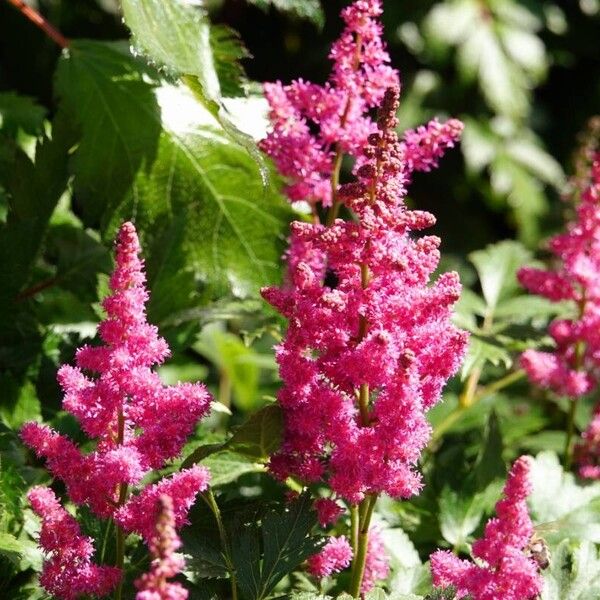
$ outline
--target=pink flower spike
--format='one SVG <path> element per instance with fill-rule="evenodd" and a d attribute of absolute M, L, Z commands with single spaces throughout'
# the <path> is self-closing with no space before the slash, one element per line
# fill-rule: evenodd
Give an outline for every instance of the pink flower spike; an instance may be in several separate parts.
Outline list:
<path fill-rule="evenodd" d="M 175 521 L 172 498 L 164 494 L 159 497 L 155 518 L 155 532 L 149 544 L 150 552 L 153 558 L 149 572 L 143 575 L 135 581 L 135 586 L 139 590 L 136 595 L 136 600 L 184 600 L 188 599 L 188 593 L 180 583 L 167 581 L 183 570 L 185 563 L 182 555 L 175 553 L 182 546 L 175 528 Z"/>
<path fill-rule="evenodd" d="M 121 571 L 115 567 L 94 565 L 91 560 L 94 551 L 91 538 L 82 535 L 77 521 L 62 508 L 52 490 L 46 487 L 38 486 L 29 490 L 28 497 L 33 509 L 42 519 L 42 525 L 39 544 L 48 555 L 40 579 L 41 584 L 47 592 L 63 600 L 74 600 L 83 596 L 106 596 L 116 586 L 121 577 Z"/>
<path fill-rule="evenodd" d="M 139 495 L 131 497 L 126 504 L 117 510 L 115 514 L 115 520 L 125 531 L 139 533 L 149 544 L 155 533 L 155 518 L 154 509 L 159 498 L 163 495 L 167 495 L 173 499 L 175 526 L 179 528 L 187 523 L 187 515 L 198 494 L 206 489 L 211 475 L 205 468 L 198 466 L 193 467 L 179 472 L 152 485 L 147 486 Z"/>
<path fill-rule="evenodd" d="M 334 523 L 339 519 L 344 512 L 343 507 L 338 504 L 335 500 L 328 498 L 318 498 L 314 503 L 314 507 L 317 512 L 319 522 L 323 528 Z"/>
<path fill-rule="evenodd" d="M 335 537 L 331 536 L 320 552 L 312 556 L 308 560 L 308 569 L 311 574 L 320 579 L 341 571 L 349 566 L 353 555 L 351 546 L 345 536 Z"/>
<path fill-rule="evenodd" d="M 497 517 L 489 520 L 485 528 L 484 536 L 473 544 L 473 556 L 478 559 L 477 563 L 460 559 L 447 551 L 436 551 L 430 558 L 432 576 L 434 585 L 440 587 L 455 586 L 458 590 L 457 599 L 469 595 L 475 600 L 532 600 L 542 592 L 543 582 L 536 563 L 529 555 L 526 550 L 533 533 L 533 528 L 527 508 L 526 500 L 531 490 L 529 475 L 531 464 L 531 457 L 521 456 L 514 464 L 509 474 L 504 488 L 503 497 L 496 505 Z"/>

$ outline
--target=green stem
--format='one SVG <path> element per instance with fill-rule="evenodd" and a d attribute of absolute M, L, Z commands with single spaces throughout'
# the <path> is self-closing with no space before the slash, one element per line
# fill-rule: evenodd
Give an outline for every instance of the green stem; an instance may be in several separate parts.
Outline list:
<path fill-rule="evenodd" d="M 450 429 L 466 410 L 477 403 L 484 398 L 492 394 L 497 392 L 523 378 L 526 373 L 522 370 L 517 370 L 506 375 L 494 382 L 484 387 L 477 393 L 473 395 L 468 405 L 461 403 L 436 427 L 431 439 L 431 443 L 434 443 L 440 439 L 446 431 Z"/>
<path fill-rule="evenodd" d="M 336 151 L 331 179 L 332 205 L 327 215 L 326 224 L 327 226 L 331 226 L 339 214 L 340 204 L 337 193 L 339 185 L 340 174 L 343 158 L 343 154 L 338 143 Z"/>
<path fill-rule="evenodd" d="M 578 398 L 575 398 L 570 401 L 567 423 L 567 428 L 564 453 L 564 467 L 565 471 L 570 470 L 572 462 L 572 440 L 575 430 L 575 415 L 578 402 Z"/>
<path fill-rule="evenodd" d="M 217 503 L 211 488 L 209 488 L 207 492 L 202 495 L 212 512 L 215 518 L 219 532 L 220 539 L 226 566 L 229 572 L 230 576 L 232 600 L 238 600 L 237 579 L 232 559 L 228 537 L 224 526 L 220 510 Z"/>
<path fill-rule="evenodd" d="M 360 592 L 365 570 L 368 548 L 368 539 L 370 524 L 375 505 L 378 497 L 374 495 L 365 498 L 361 504 L 361 509 L 362 517 L 360 520 L 360 527 L 358 535 L 357 550 L 354 556 L 351 579 L 350 594 L 354 598 L 358 599 L 360 596 Z"/>
<path fill-rule="evenodd" d="M 351 537 L 351 544 L 353 552 L 353 556 L 355 556 L 357 552 L 358 543 L 359 527 L 359 516 L 358 505 L 354 504 L 350 506 L 351 526 L 350 539 Z"/>

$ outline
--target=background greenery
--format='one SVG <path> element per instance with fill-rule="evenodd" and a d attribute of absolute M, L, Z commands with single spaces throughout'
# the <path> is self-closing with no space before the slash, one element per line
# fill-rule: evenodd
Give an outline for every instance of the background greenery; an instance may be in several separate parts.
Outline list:
<path fill-rule="evenodd" d="M 264 473 L 264 461 L 277 444 L 282 419 L 272 401 L 279 385 L 271 346 L 281 337 L 283 324 L 259 299 L 258 288 L 280 280 L 288 223 L 294 216 L 281 196 L 281 183 L 252 140 L 263 128 L 256 82 L 300 77 L 322 82 L 329 74 L 328 47 L 342 29 L 338 14 L 346 2 L 306 0 L 208 1 L 209 17 L 191 3 L 145 0 L 151 11 L 139 13 L 139 2 L 123 0 L 123 13 L 113 0 L 41 0 L 34 5 L 73 43 L 65 54 L 4 0 L 0 0 L 0 551 L 0 597 L 43 598 L 34 581 L 41 557 L 32 540 L 38 525 L 22 499 L 26 487 L 49 478 L 18 442 L 17 429 L 28 419 L 42 419 L 83 442 L 75 422 L 62 412 L 55 375 L 58 364 L 71 361 L 76 347 L 93 337 L 111 266 L 111 240 L 120 221 L 133 218 L 141 233 L 152 297 L 148 315 L 170 342 L 174 358 L 160 370 L 165 382 L 204 379 L 220 402 L 183 455 L 210 465 L 221 511 L 240 545 L 226 557 L 209 508 L 201 502 L 185 535 L 186 551 L 194 556 L 186 576 L 194 597 L 227 596 L 228 560 L 238 568 L 243 598 L 253 600 L 293 590 L 315 593 L 314 585 L 296 567 L 319 545 L 307 501 L 298 501 L 288 549 L 274 548 L 267 542 L 274 531 L 291 529 L 289 513 L 272 512 L 286 492 Z M 435 441 L 423 460 L 427 483 L 424 493 L 412 502 L 381 501 L 378 514 L 394 561 L 391 587 L 398 595 L 430 592 L 425 559 L 439 545 L 466 553 L 496 501 L 507 462 L 522 452 L 537 454 L 532 515 L 556 557 L 546 575 L 545 598 L 595 598 L 600 585 L 599 541 L 600 491 L 597 485 L 580 487 L 571 475 L 563 475 L 557 456 L 564 446 L 565 401 L 530 390 L 512 366 L 523 348 L 548 343 L 543 331 L 549 317 L 569 309 L 525 296 L 514 280 L 517 267 L 533 261 L 540 241 L 561 225 L 565 205 L 560 201 L 580 130 L 600 106 L 600 1 L 550 2 L 516 0 L 386 0 L 384 22 L 393 61 L 403 74 L 402 128 L 412 127 L 434 116 L 458 116 L 467 124 L 461 148 L 448 155 L 435 175 L 416 175 L 409 201 L 436 214 L 447 265 L 460 270 L 465 287 L 456 319 L 473 334 L 463 372 L 449 385 L 444 403 L 431 413 Z M 576 425 L 585 427 L 593 398 L 581 404 Z M 81 513 L 87 530 L 96 533 L 99 523 Z"/>

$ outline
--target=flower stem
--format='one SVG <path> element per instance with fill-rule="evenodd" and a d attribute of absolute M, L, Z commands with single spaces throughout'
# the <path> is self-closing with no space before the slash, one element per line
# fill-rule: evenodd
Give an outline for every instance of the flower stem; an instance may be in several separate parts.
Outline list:
<path fill-rule="evenodd" d="M 69 45 L 69 40 L 66 38 L 38 12 L 28 5 L 22 0 L 6 0 L 12 5 L 51 39 L 63 49 L 67 48 Z"/>
<path fill-rule="evenodd" d="M 446 431 L 452 427 L 452 426 L 468 408 L 475 405 L 482 399 L 522 379 L 526 375 L 522 369 L 509 373 L 496 381 L 484 387 L 478 392 L 473 395 L 468 406 L 461 403 L 436 427 L 430 442 L 434 443 L 439 440 Z M 465 388 L 469 385 L 467 381 Z"/>
<path fill-rule="evenodd" d="M 349 593 L 354 598 L 358 599 L 360 596 L 362 583 L 364 575 L 368 550 L 368 538 L 371 519 L 377 499 L 377 495 L 366 496 L 361 503 L 359 511 L 362 514 L 360 519 L 358 535 L 357 546 L 352 565 L 351 585 Z"/>
<path fill-rule="evenodd" d="M 564 470 L 566 471 L 570 470 L 572 462 L 572 441 L 575 430 L 575 415 L 578 402 L 578 397 L 573 399 L 569 400 L 570 404 L 567 421 L 567 427 L 565 444 L 564 455 Z"/>
<path fill-rule="evenodd" d="M 237 580 L 235 570 L 232 559 L 228 537 L 223 522 L 220 510 L 217 503 L 211 488 L 209 488 L 202 496 L 211 510 L 215 518 L 219 532 L 220 539 L 225 563 L 230 575 L 231 591 L 232 600 L 238 600 Z"/>
<path fill-rule="evenodd" d="M 351 544 L 353 552 L 353 556 L 355 556 L 357 552 L 358 546 L 359 524 L 359 514 L 358 505 L 353 504 L 350 506 L 351 526 L 350 536 L 351 538 Z"/>

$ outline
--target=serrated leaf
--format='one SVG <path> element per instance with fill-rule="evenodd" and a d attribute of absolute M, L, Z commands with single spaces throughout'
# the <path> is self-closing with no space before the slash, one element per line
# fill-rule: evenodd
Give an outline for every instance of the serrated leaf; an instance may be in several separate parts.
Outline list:
<path fill-rule="evenodd" d="M 0 555 L 7 558 L 14 563 L 18 563 L 18 561 L 22 555 L 23 549 L 21 542 L 11 534 L 4 532 L 0 532 Z"/>
<path fill-rule="evenodd" d="M 311 534 L 318 520 L 312 506 L 312 501 L 309 494 L 304 494 L 297 500 L 281 508 L 277 512 L 272 511 L 263 516 L 260 531 L 254 527 L 246 527 L 235 538 L 239 541 L 232 547 L 232 558 L 237 572 L 240 591 L 244 600 L 262 600 L 270 594 L 281 579 L 290 573 L 309 556 L 317 552 L 322 543 L 322 539 Z M 262 544 L 262 560 L 259 550 L 259 533 Z"/>
<path fill-rule="evenodd" d="M 487 503 L 486 495 L 480 493 L 467 497 L 462 497 L 460 493 L 447 486 L 442 491 L 439 498 L 439 516 L 440 530 L 445 540 L 455 548 L 463 550 L 469 549 L 467 545 L 471 535 L 481 522 Z"/>
<path fill-rule="evenodd" d="M 325 19 L 320 0 L 247 0 L 248 2 L 257 6 L 263 10 L 270 6 L 272 6 L 278 10 L 284 12 L 288 12 L 305 19 L 311 21 L 320 28 L 323 27 Z"/>
<path fill-rule="evenodd" d="M 153 249 L 178 218 L 183 231 L 178 233 L 177 246 L 182 255 L 168 257 L 168 263 L 183 265 L 178 272 L 188 275 L 187 293 L 203 281 L 218 293 L 230 291 L 239 296 L 255 294 L 260 286 L 278 279 L 284 232 L 291 213 L 274 188 L 264 188 L 259 169 L 245 151 L 223 134 L 217 122 L 184 89 L 165 86 L 158 89 L 136 60 L 122 53 L 116 45 L 91 42 L 72 42 L 69 55 L 60 62 L 57 86 L 64 106 L 81 125 L 82 137 L 72 161 L 75 178 L 75 191 L 87 224 L 101 223 L 105 237 L 112 238 L 119 222 L 134 216 L 142 234 L 144 247 Z M 145 254 L 149 264 L 155 263 L 152 255 Z"/>

